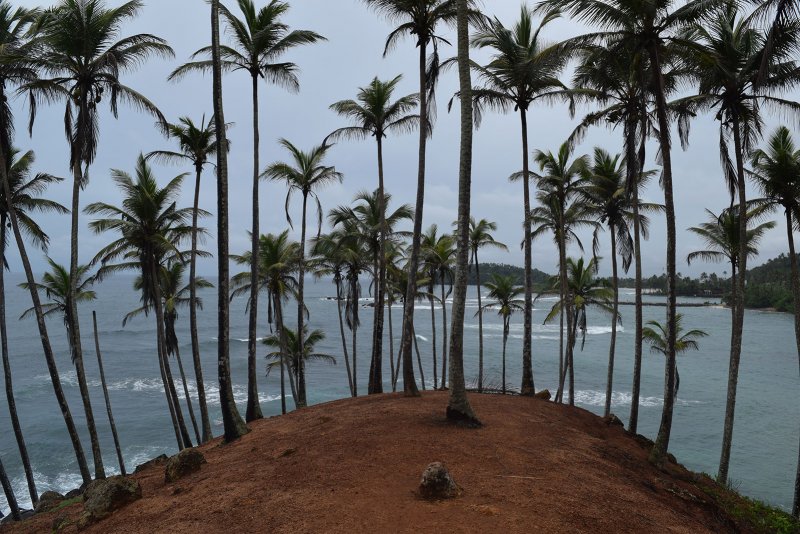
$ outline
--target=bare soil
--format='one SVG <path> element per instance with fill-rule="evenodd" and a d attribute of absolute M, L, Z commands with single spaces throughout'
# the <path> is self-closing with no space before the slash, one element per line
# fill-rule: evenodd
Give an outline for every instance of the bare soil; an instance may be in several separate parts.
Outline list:
<path fill-rule="evenodd" d="M 670 462 L 662 471 L 647 462 L 648 444 L 586 411 L 532 398 L 472 394 L 469 399 L 484 426 L 478 430 L 449 425 L 444 418 L 447 393 L 427 393 L 418 399 L 386 395 L 331 402 L 252 424 L 250 433 L 233 444 L 224 445 L 218 439 L 200 448 L 208 462 L 201 470 L 173 484 L 165 484 L 163 466 L 154 466 L 135 476 L 142 485 L 144 497 L 84 531 L 94 533 L 338 532 L 427 532 L 713 533 L 738 531 L 697 486 L 712 483 Z M 423 470 L 433 461 L 444 461 L 462 490 L 458 499 L 430 502 L 419 498 L 418 487 Z M 12 532 L 51 532 L 55 518 L 66 516 L 75 523 L 83 504 L 75 504 L 65 509 L 40 515 L 7 529 Z M 76 531 L 72 525 L 61 531 Z"/>

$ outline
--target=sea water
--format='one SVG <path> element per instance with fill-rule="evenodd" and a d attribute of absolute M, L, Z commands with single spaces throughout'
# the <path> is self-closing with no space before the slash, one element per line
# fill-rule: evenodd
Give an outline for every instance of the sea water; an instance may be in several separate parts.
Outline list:
<path fill-rule="evenodd" d="M 96 309 L 103 363 L 127 470 L 159 454 L 174 454 L 177 450 L 157 364 L 154 315 L 139 317 L 122 327 L 123 315 L 140 305 L 131 277 L 118 276 L 98 285 L 96 302 L 81 305 L 81 327 L 86 373 L 107 472 L 119 472 L 101 389 L 92 333 L 91 312 Z M 800 387 L 792 315 L 748 310 L 746 314 L 730 474 L 740 492 L 786 509 L 791 506 L 799 440 L 800 407 L 796 401 Z M 63 492 L 79 487 L 81 481 L 71 444 L 53 392 L 34 319 L 16 320 L 30 304 L 29 294 L 16 286 L 23 278 L 13 273 L 6 279 L 10 354 L 18 411 L 40 494 L 48 489 Z M 717 473 L 727 389 L 731 312 L 721 306 L 681 308 L 684 328 L 705 330 L 709 336 L 700 340 L 700 350 L 679 356 L 680 385 L 669 450 L 691 470 Z M 336 357 L 337 365 L 315 362 L 307 365 L 308 402 L 316 404 L 348 396 L 348 382 L 342 354 L 334 286 L 330 281 L 309 279 L 305 288 L 311 328 L 323 330 L 327 336 L 315 350 Z M 604 408 L 611 319 L 599 310 L 590 308 L 584 349 L 575 348 L 575 400 L 577 405 L 601 415 Z M 215 436 L 222 433 L 216 366 L 217 349 L 216 290 L 200 290 L 204 306 L 197 317 L 206 393 Z M 541 297 L 534 306 L 533 363 L 536 389 L 557 389 L 559 324 L 541 324 L 555 299 Z M 627 423 L 630 410 L 633 361 L 634 307 L 621 305 L 622 323 L 618 330 L 612 411 Z M 639 433 L 655 438 L 663 404 L 664 358 L 644 348 Z M 61 379 L 92 472 L 91 450 L 77 384 L 61 318 L 47 321 Z M 247 317 L 244 298 L 231 302 L 231 361 L 234 397 L 243 415 L 246 401 Z M 31 505 L 5 402 L 0 401 L 0 453 L 22 506 Z M 485 384 L 501 384 L 502 322 L 495 309 L 484 312 Z M 469 286 L 464 337 L 466 378 L 474 383 L 478 373 L 477 287 Z M 431 310 L 427 300 L 416 304 L 415 326 L 428 389 L 433 381 Z M 371 297 L 363 296 L 357 355 L 359 393 L 366 393 L 372 325 Z M 280 414 L 279 372 L 266 376 L 266 347 L 259 344 L 259 396 L 265 417 Z M 513 316 L 507 348 L 507 384 L 518 389 L 521 376 L 522 314 Z M 200 424 L 188 327 L 188 310 L 181 310 L 177 326 L 189 393 Z M 384 329 L 384 388 L 391 392 L 388 352 L 388 322 Z M 443 352 L 441 305 L 435 304 L 437 356 Z M 392 307 L 395 356 L 399 346 L 401 306 Z M 270 335 L 265 300 L 261 302 L 258 338 Z M 644 320 L 665 320 L 665 307 L 644 307 Z M 297 317 L 295 303 L 287 303 L 284 312 L 289 327 Z M 621 301 L 633 301 L 632 292 L 622 290 Z M 176 384 L 181 403 L 186 403 L 181 382 Z M 0 508 L 7 509 L 4 496 L 0 496 Z M 177 364 L 172 363 L 173 373 L 178 380 Z M 659 297 L 647 296 L 648 301 L 659 302 Z M 700 302 L 704 299 L 680 299 L 686 302 Z M 349 351 L 350 331 L 345 327 Z"/>

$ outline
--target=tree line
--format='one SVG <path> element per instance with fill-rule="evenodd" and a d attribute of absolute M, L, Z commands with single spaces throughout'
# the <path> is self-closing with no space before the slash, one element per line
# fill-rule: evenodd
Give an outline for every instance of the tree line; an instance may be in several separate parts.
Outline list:
<path fill-rule="evenodd" d="M 479 392 L 483 389 L 482 313 L 492 308 L 504 318 L 503 366 L 510 315 L 523 315 L 521 395 L 533 395 L 532 311 L 535 297 L 532 243 L 540 237 L 551 238 L 558 251 L 558 272 L 539 293 L 558 296 L 546 320 L 560 323 L 558 402 L 574 403 L 574 355 L 578 339 L 585 337 L 588 314 L 600 310 L 612 317 L 605 414 L 611 413 L 620 270 L 634 269 L 635 305 L 634 379 L 629 431 L 637 431 L 643 344 L 665 355 L 664 408 L 650 460 L 661 466 L 668 450 L 678 379 L 675 354 L 696 346 L 700 330 L 683 331 L 676 305 L 678 290 L 674 175 L 672 169 L 673 131 L 686 147 L 693 118 L 710 112 L 719 123 L 721 172 L 730 202 L 690 230 L 708 246 L 691 254 L 686 261 L 724 261 L 730 265 L 732 329 L 727 399 L 718 480 L 727 482 L 744 319 L 746 266 L 760 239 L 775 224 L 765 219 L 776 210 L 786 217 L 792 293 L 800 295 L 800 284 L 793 238 L 800 212 L 800 155 L 786 126 L 763 138 L 764 110 L 797 117 L 800 105 L 785 96 L 799 81 L 800 11 L 795 1 L 673 0 L 545 0 L 523 8 L 512 25 L 484 15 L 472 0 L 363 0 L 367 7 L 396 26 L 385 41 L 387 54 L 408 36 L 419 52 L 418 93 L 395 96 L 400 77 L 370 80 L 350 99 L 331 104 L 343 126 L 307 149 L 287 138 L 280 141 L 282 159 L 263 167 L 260 160 L 259 91 L 262 83 L 298 90 L 297 66 L 284 57 L 294 48 L 324 43 L 322 34 L 287 26 L 288 2 L 272 0 L 259 8 L 253 0 L 238 0 L 233 7 L 210 1 L 210 42 L 169 75 L 176 83 L 192 72 L 211 72 L 213 113 L 210 121 L 181 117 L 171 122 L 147 96 L 124 84 L 124 76 L 154 57 L 171 58 L 175 54 L 164 39 L 148 34 L 123 36 L 123 27 L 140 13 L 144 3 L 134 0 L 109 8 L 103 0 L 61 0 L 47 9 L 23 9 L 0 1 L 0 170 L 3 255 L 11 235 L 20 256 L 49 374 L 84 482 L 106 476 L 86 381 L 78 306 L 94 298 L 91 286 L 120 271 L 136 272 L 142 312 L 155 317 L 158 364 L 178 449 L 211 439 L 197 332 L 198 289 L 209 286 L 196 272 L 197 259 L 211 254 L 198 248 L 206 212 L 197 205 L 204 173 L 212 164 L 216 195 L 218 378 L 225 441 L 233 441 L 249 431 L 246 424 L 263 417 L 258 399 L 258 294 L 267 295 L 267 321 L 275 334 L 266 340 L 270 369 L 280 369 L 282 410 L 286 412 L 286 381 L 297 408 L 307 405 L 306 363 L 335 359 L 314 349 L 325 333 L 310 329 L 304 289 L 306 274 L 330 277 L 336 288 L 340 335 L 351 395 L 359 395 L 356 337 L 362 281 L 370 280 L 374 309 L 367 394 L 401 386 L 406 396 L 418 396 L 425 383 L 414 327 L 416 303 L 428 302 L 435 332 L 437 302 L 441 309 L 442 353 L 433 352 L 434 387 L 449 390 L 447 418 L 471 426 L 481 425 L 466 396 L 462 342 L 469 271 L 481 285 L 479 253 L 485 247 L 505 248 L 491 237 L 497 226 L 470 213 L 472 135 L 486 112 L 515 113 L 520 123 L 521 170 L 508 177 L 522 186 L 521 218 L 524 261 L 522 281 L 496 273 L 486 282 L 488 301 L 479 305 Z M 458 215 L 453 231 L 424 226 L 427 142 L 435 126 L 436 85 L 450 67 L 458 70 L 459 90 L 450 102 L 461 114 Z M 100 143 L 100 118 L 104 100 L 115 118 L 121 103 L 154 117 L 172 147 L 140 155 L 131 171 L 111 170 L 121 201 L 98 202 L 79 208 Z M 252 83 L 253 175 L 250 249 L 229 251 L 228 138 L 224 112 L 223 75 L 248 74 Z M 73 193 L 69 207 L 42 198 L 47 186 L 61 179 L 32 171 L 34 155 L 16 149 L 12 97 L 28 98 L 30 133 L 41 103 L 63 104 Z M 345 178 L 330 162 L 334 142 L 374 141 L 376 189 L 358 193 L 352 205 L 327 210 L 330 232 L 322 234 L 321 188 Z M 664 323 L 643 325 L 641 245 L 652 217 L 665 217 L 666 317 Z M 383 158 L 394 135 L 415 132 L 419 139 L 416 204 L 390 209 Z M 90 471 L 60 380 L 45 318 L 50 314 L 62 315 L 89 431 L 94 473 Z M 570 137 L 554 150 L 529 147 L 529 116 L 539 105 L 561 102 L 589 107 Z M 229 356 L 230 298 L 246 296 L 249 316 L 247 403 L 243 418 L 233 399 Z M 46 249 L 48 239 L 33 217 L 47 211 L 70 215 L 71 241 L 69 267 L 54 263 L 41 281 L 35 281 L 26 245 Z M 185 376 L 175 337 L 176 308 L 189 307 L 193 370 L 198 388 L 199 425 L 186 394 L 192 436 L 179 403 L 170 358 Z M 286 224 L 292 228 L 298 215 L 288 209 L 291 195 L 301 196 L 300 242 L 293 242 L 284 228 L 264 233 L 259 222 L 259 195 L 262 179 L 283 184 L 287 192 Z M 12 424 L 34 504 L 38 494 L 14 402 L 3 295 L 0 306 L 4 374 Z M 194 172 L 194 205 L 176 206 L 186 173 L 163 183 L 154 175 L 151 161 L 175 162 Z M 576 151 L 589 129 L 603 125 L 621 133 L 619 154 L 596 148 L 586 155 Z M 80 213 L 90 216 L 89 228 L 109 241 L 85 266 L 79 262 Z M 591 26 L 592 32 L 556 43 L 545 39 L 549 24 L 564 16 Z M 383 377 L 385 308 L 402 306 L 400 346 L 394 348 L 393 323 L 388 313 L 390 381 Z M 610 240 L 611 280 L 597 278 L 599 239 Z M 664 192 L 664 204 L 642 202 L 640 189 L 657 177 Z M 457 28 L 457 57 L 442 61 L 446 26 Z M 0 478 L 15 517 L 20 513 L 1 464 Z M 588 231 L 592 255 L 569 257 L 569 246 L 583 250 Z M 657 169 L 647 169 L 649 142 L 657 145 Z M 486 65 L 470 59 L 470 48 L 489 52 Z M 746 198 L 748 180 L 759 188 L 760 198 Z M 800 469 L 793 514 L 800 512 Z M 292 298 L 298 306 L 290 319 L 284 307 Z M 231 260 L 245 269 L 231 277 Z M 414 227 L 410 233 L 398 228 L 405 220 Z M 572 81 L 564 78 L 569 65 L 575 66 Z M 800 355 L 800 316 L 795 321 Z"/>

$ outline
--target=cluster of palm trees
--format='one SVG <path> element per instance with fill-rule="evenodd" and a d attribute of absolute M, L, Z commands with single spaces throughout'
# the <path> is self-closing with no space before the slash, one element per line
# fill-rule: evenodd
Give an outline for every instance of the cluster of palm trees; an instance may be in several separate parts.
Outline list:
<path fill-rule="evenodd" d="M 519 113 L 523 168 L 509 178 L 522 183 L 523 286 L 499 276 L 487 283 L 489 302 L 479 301 L 479 392 L 484 390 L 482 313 L 494 308 L 503 319 L 503 392 L 510 316 L 523 313 L 521 395 L 533 395 L 533 240 L 550 233 L 558 250 L 558 273 L 547 292 L 559 296 L 546 320 L 561 322 L 557 401 L 574 402 L 574 353 L 579 335 L 585 337 L 588 311 L 600 308 L 612 317 L 605 413 L 611 413 L 618 313 L 618 255 L 624 270 L 635 267 L 636 287 L 633 399 L 628 429 L 637 430 L 643 343 L 665 355 L 664 411 L 651 459 L 660 465 L 668 450 L 678 377 L 675 354 L 692 346 L 700 331 L 682 332 L 676 308 L 676 226 L 671 131 L 686 145 L 693 117 L 709 111 L 718 119 L 722 173 L 730 195 L 729 207 L 693 231 L 710 246 L 690 256 L 688 261 L 726 259 L 732 266 L 732 328 L 728 393 L 718 478 L 727 482 L 744 318 L 745 272 L 759 239 L 773 224 L 760 220 L 775 207 L 785 210 L 795 299 L 800 303 L 800 280 L 792 233 L 800 216 L 800 155 L 787 128 L 780 128 L 760 151 L 765 107 L 796 115 L 800 105 L 784 97 L 800 81 L 800 11 L 792 0 L 768 0 L 749 10 L 746 0 L 544 0 L 522 10 L 513 26 L 482 15 L 473 0 L 363 0 L 370 9 L 398 26 L 387 37 L 385 54 L 410 36 L 419 53 L 419 92 L 395 97 L 400 78 L 374 79 L 353 98 L 330 106 L 346 123 L 307 151 L 283 138 L 284 161 L 260 166 L 259 81 L 297 91 L 297 65 L 284 59 L 288 50 L 326 40 L 314 31 L 291 29 L 284 20 L 290 4 L 272 0 L 259 9 L 253 0 L 237 0 L 238 12 L 211 0 L 211 42 L 169 76 L 176 81 L 195 71 L 213 74 L 213 119 L 196 122 L 186 116 L 173 123 L 145 96 L 123 83 L 122 76 L 154 57 L 172 57 L 167 41 L 148 34 L 120 37 L 122 26 L 143 8 L 140 0 L 109 9 L 102 0 L 59 0 L 53 8 L 28 10 L 0 1 L 0 235 L 4 259 L 9 228 L 18 248 L 52 383 L 84 482 L 92 478 L 59 377 L 45 319 L 52 312 L 63 317 L 91 441 L 94 478 L 106 476 L 84 371 L 78 304 L 94 298 L 91 285 L 118 271 L 136 271 L 141 308 L 132 312 L 155 315 L 157 359 L 178 448 L 193 445 L 169 363 L 174 357 L 185 389 L 187 382 L 174 329 L 179 306 L 189 308 L 192 359 L 199 398 L 199 425 L 186 389 L 188 416 L 197 444 L 212 438 L 197 332 L 198 289 L 209 287 L 196 270 L 204 212 L 198 205 L 203 171 L 213 162 L 216 176 L 218 376 L 225 440 L 233 441 L 248 431 L 246 423 L 263 417 L 258 398 L 259 294 L 267 297 L 269 369 L 280 368 L 282 409 L 285 413 L 288 389 L 297 408 L 307 405 L 306 362 L 338 360 L 314 349 L 326 334 L 310 328 L 304 290 L 306 274 L 330 277 L 335 285 L 342 349 L 351 395 L 358 395 L 357 335 L 363 280 L 369 279 L 374 309 L 367 391 L 372 394 L 396 389 L 401 377 L 405 396 L 417 396 L 427 386 L 415 332 L 415 302 L 427 300 L 432 310 L 433 387 L 450 389 L 447 417 L 473 426 L 480 424 L 465 395 L 463 351 L 467 270 L 474 265 L 480 282 L 479 249 L 506 246 L 493 240 L 494 223 L 470 217 L 472 134 L 487 110 Z M 133 173 L 111 171 L 122 198 L 120 204 L 94 203 L 85 208 L 93 232 L 113 236 L 88 265 L 79 264 L 80 196 L 97 153 L 103 99 L 115 118 L 121 102 L 153 116 L 176 148 L 140 155 Z M 461 122 L 458 217 L 454 232 L 423 231 L 427 142 L 435 125 L 436 89 L 440 75 L 454 64 L 458 69 Z M 228 147 L 222 76 L 237 71 L 247 71 L 252 81 L 253 157 L 251 248 L 236 256 L 229 252 Z M 15 120 L 8 98 L 16 93 L 29 96 L 31 133 L 41 103 L 63 103 L 72 183 L 71 208 L 41 198 L 47 186 L 60 179 L 44 174 L 31 176 L 34 157 L 14 149 Z M 333 142 L 373 137 L 376 143 L 377 189 L 358 193 L 352 205 L 328 210 L 329 232 L 324 234 L 320 188 L 344 178 L 328 161 Z M 641 241 L 648 236 L 648 213 L 666 217 L 667 314 L 664 324 L 642 324 Z M 385 142 L 393 135 L 415 131 L 420 135 L 416 204 L 390 210 L 384 167 Z M 565 101 L 573 114 L 578 103 L 593 107 L 555 153 L 528 147 L 528 122 L 537 105 Z M 40 284 L 34 277 L 24 240 L 46 250 L 47 238 L 32 216 L 35 212 L 71 213 L 70 266 L 55 264 Z M 247 408 L 243 419 L 233 399 L 229 353 L 231 297 L 246 296 L 249 316 Z M 293 227 L 288 201 L 295 192 L 302 197 L 299 243 L 283 233 L 263 233 L 258 219 L 261 179 L 286 184 L 286 222 Z M 4 296 L 0 296 L 0 329 L 5 380 L 11 420 L 34 504 L 38 497 L 14 401 L 7 341 Z M 183 208 L 175 203 L 186 174 L 159 185 L 149 161 L 189 164 L 195 175 L 194 205 Z M 592 157 L 573 155 L 589 128 L 604 125 L 622 131 L 620 156 L 596 148 Z M 650 140 L 656 141 L 664 206 L 640 201 L 641 189 L 657 172 L 645 169 Z M 566 15 L 593 27 L 590 33 L 559 42 L 547 42 L 543 33 L 551 22 Z M 611 282 L 597 278 L 599 238 L 605 228 L 611 240 Z M 589 260 L 567 256 L 570 245 L 584 250 L 579 231 L 591 230 L 594 254 Z M 457 28 L 457 58 L 441 61 L 445 26 Z M 395 357 L 392 306 L 402 305 L 400 345 Z M 384 380 L 384 326 L 388 315 L 390 381 Z M 296 330 L 290 326 L 283 309 L 291 298 L 297 303 Z M 435 303 L 441 306 L 442 354 L 437 354 Z M 15 517 L 19 513 L 1 463 L 0 478 Z M 316 214 L 316 236 L 307 236 L 309 199 Z M 490 53 L 486 65 L 469 59 L 470 47 Z M 747 199 L 748 176 L 761 189 L 763 199 Z M 230 277 L 230 259 L 249 269 Z M 220 17 L 229 31 L 229 44 L 222 44 Z M 562 80 L 568 65 L 576 65 L 571 83 Z M 794 512 L 800 512 L 800 466 Z M 800 355 L 800 314 L 796 315 L 796 335 Z M 412 221 L 411 233 L 398 228 Z M 52 303 L 41 303 L 42 290 Z"/>

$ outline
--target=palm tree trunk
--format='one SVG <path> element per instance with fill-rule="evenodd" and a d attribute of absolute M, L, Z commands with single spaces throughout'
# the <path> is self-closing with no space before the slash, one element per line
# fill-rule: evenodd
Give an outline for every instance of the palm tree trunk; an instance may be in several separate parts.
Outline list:
<path fill-rule="evenodd" d="M 628 178 L 628 188 L 633 204 L 634 228 L 635 299 L 634 365 L 632 390 L 631 409 L 628 430 L 633 434 L 637 434 L 641 378 L 643 341 L 643 317 L 642 284 L 641 233 L 639 189 L 638 184 L 642 170 L 642 157 L 638 158 L 635 151 L 636 133 L 636 124 L 628 124 L 626 134 L 626 154 Z M 646 137 L 643 133 L 641 142 L 643 148 Z"/>
<path fill-rule="evenodd" d="M 666 353 L 664 403 L 658 434 L 650 456 L 651 461 L 659 466 L 667 454 L 671 430 L 674 405 L 674 370 L 676 363 L 676 227 L 671 158 L 671 145 L 669 137 L 669 125 L 664 87 L 664 82 L 658 45 L 654 43 L 649 48 L 649 54 L 655 79 L 654 89 L 659 129 L 660 154 L 662 162 L 662 181 L 664 190 L 667 231 L 667 251 L 666 255 L 667 285 L 667 342 Z"/>
<path fill-rule="evenodd" d="M 419 106 L 420 112 L 418 176 L 415 208 L 414 225 L 409 262 L 408 281 L 404 305 L 403 328 L 401 339 L 401 347 L 404 382 L 404 392 L 405 396 L 415 397 L 420 395 L 414 376 L 412 353 L 412 338 L 414 330 L 414 314 L 422 230 L 424 201 L 427 139 L 429 126 L 428 114 L 427 75 L 426 70 L 427 42 L 423 40 L 419 45 Z"/>
<path fill-rule="evenodd" d="M 532 311 L 533 307 L 532 286 L 532 242 L 530 212 L 531 208 L 529 176 L 529 158 L 527 112 L 524 108 L 520 108 L 523 160 L 523 191 L 524 213 L 523 225 L 524 229 L 524 310 L 523 352 L 522 357 L 523 361 L 521 395 L 531 395 L 535 394 L 532 364 Z"/>
<path fill-rule="evenodd" d="M 569 404 L 574 406 L 574 374 L 571 365 L 574 349 L 574 343 L 570 341 L 573 339 L 574 310 L 572 306 L 572 296 L 569 289 L 567 267 L 565 235 L 563 229 L 557 237 L 559 252 L 559 271 L 562 314 L 566 316 L 566 336 L 567 342 L 565 350 L 564 364 L 559 382 L 558 391 L 556 397 L 557 402 L 563 402 L 563 395 L 567 377 L 569 377 Z M 563 215 L 562 217 L 562 229 L 563 227 Z"/>
<path fill-rule="evenodd" d="M 794 314 L 794 320 L 796 344 L 798 352 L 798 358 L 800 363 L 800 269 L 798 269 L 797 252 L 796 254 L 793 234 L 794 230 L 794 224 L 792 212 L 787 210 L 786 212 L 787 234 L 791 268 L 791 278 Z M 796 518 L 800 518 L 800 461 L 796 473 L 794 497 L 792 511 L 792 515 Z"/>
<path fill-rule="evenodd" d="M 336 292 L 337 308 L 342 346 L 346 368 L 349 388 L 351 396 L 354 396 L 353 385 L 353 381 L 350 363 L 348 354 L 347 345 L 345 337 L 344 326 L 341 307 L 341 282 L 337 276 L 335 283 L 336 285 Z"/>
<path fill-rule="evenodd" d="M 275 319 L 279 337 L 280 343 L 281 358 L 280 359 L 280 380 L 281 402 L 281 407 L 283 416 L 287 413 L 286 404 L 285 377 L 285 372 L 284 359 L 283 355 L 287 353 L 287 345 L 285 337 L 283 316 L 282 311 L 282 307 L 281 296 L 273 292 L 270 296 L 272 299 L 275 312 Z"/>
<path fill-rule="evenodd" d="M 383 393 L 382 368 L 382 361 L 384 314 L 384 306 L 386 290 L 386 240 L 388 236 L 388 230 L 386 226 L 383 157 L 382 135 L 376 135 L 378 155 L 378 174 L 379 182 L 377 199 L 378 203 L 380 230 L 380 247 L 378 263 L 377 290 L 375 297 L 373 351 L 371 362 L 369 389 L 369 394 Z"/>
<path fill-rule="evenodd" d="M 300 259 L 298 280 L 298 355 L 295 364 L 295 368 L 297 373 L 298 393 L 299 398 L 296 399 L 297 407 L 303 407 L 307 406 L 306 395 L 306 388 L 304 366 L 304 362 L 301 355 L 304 353 L 304 287 L 305 265 L 306 222 L 307 204 L 307 194 L 303 194 L 303 200 L 300 251 Z"/>
<path fill-rule="evenodd" d="M 169 357 L 166 350 L 166 345 L 162 338 L 161 342 L 163 347 L 165 376 L 167 380 L 167 384 L 175 411 L 176 418 L 181 435 L 183 443 L 185 447 L 192 447 L 191 438 L 187 429 L 180 405 L 179 399 L 175 385 L 174 378 L 171 372 L 171 367 L 168 359 Z"/>
<path fill-rule="evenodd" d="M 217 158 L 217 232 L 218 252 L 217 256 L 219 281 L 218 290 L 218 375 L 221 409 L 226 443 L 234 441 L 249 431 L 240 415 L 233 396 L 230 366 L 230 326 L 229 287 L 228 176 L 227 153 L 228 144 L 226 135 L 223 105 L 219 26 L 219 0 L 211 0 L 212 65 L 213 75 L 213 97 L 215 128 L 218 143 Z"/>
<path fill-rule="evenodd" d="M 176 346 L 175 351 L 175 355 L 178 365 L 183 387 L 187 408 L 192 426 L 194 431 L 196 440 L 198 445 L 201 443 L 201 437 L 194 412 L 192 405 L 191 398 L 189 393 L 187 381 L 183 366 L 179 347 Z"/>
<path fill-rule="evenodd" d="M 259 220 L 259 115 L 258 92 L 258 73 L 251 75 L 252 81 L 253 135 L 253 170 L 252 203 L 251 256 L 250 272 L 251 276 L 249 307 L 248 340 L 248 392 L 246 412 L 245 418 L 247 422 L 263 418 L 258 395 L 256 360 L 257 342 L 258 293 L 259 265 L 259 239 L 260 235 Z"/>
<path fill-rule="evenodd" d="M 734 113 L 733 120 L 734 146 L 737 169 L 737 185 L 739 205 L 739 227 L 738 270 L 739 276 L 734 288 L 734 314 L 732 328 L 731 348 L 727 398 L 720 467 L 718 474 L 718 481 L 725 484 L 728 479 L 728 471 L 732 441 L 739 368 L 742 345 L 744 322 L 744 296 L 746 284 L 748 246 L 747 239 L 747 214 L 746 181 L 744 167 L 744 156 L 738 115 Z"/>
<path fill-rule="evenodd" d="M 441 277 L 440 283 L 441 289 L 442 319 L 443 332 L 442 337 L 443 349 L 442 354 L 441 389 L 445 389 L 449 387 L 447 380 L 447 317 L 446 300 L 444 278 L 442 274 Z"/>
<path fill-rule="evenodd" d="M 613 390 L 613 380 L 615 351 L 617 332 L 617 318 L 619 314 L 618 268 L 617 261 L 617 249 L 615 227 L 613 223 L 608 225 L 611 236 L 612 279 L 613 299 L 613 306 L 612 327 L 609 354 L 609 359 L 607 383 L 605 407 L 604 415 L 607 417 L 611 414 L 611 401 Z"/>
<path fill-rule="evenodd" d="M 176 415 L 176 403 L 171 394 L 169 386 L 169 381 L 165 370 L 163 350 L 160 343 L 157 339 L 157 349 L 159 368 L 160 374 L 168 408 L 179 452 L 185 448 L 183 437 Z"/>
<path fill-rule="evenodd" d="M 2 359 L 4 375 L 5 390 L 12 427 L 24 470 L 33 508 L 38 504 L 38 494 L 28 453 L 17 411 L 14 393 L 7 334 L 6 308 L 4 279 L 5 265 L 0 265 L 0 346 L 2 350 Z M 3 212 L 0 216 L 0 260 L 6 258 L 7 215 Z"/>
<path fill-rule="evenodd" d="M 352 343 L 352 361 L 353 383 L 353 396 L 358 397 L 357 370 L 357 311 L 356 313 L 351 321 Z M 358 280 L 354 276 L 349 280 L 350 286 L 350 299 L 356 310 L 358 306 Z"/>
<path fill-rule="evenodd" d="M 396 367 L 396 374 L 394 378 L 393 389 L 394 387 L 396 391 L 396 384 L 399 379 L 400 372 L 401 368 L 401 348 L 398 348 L 395 369 Z M 401 323 L 401 333 L 403 330 L 403 326 Z M 434 384 L 434 390 L 436 385 Z"/>
<path fill-rule="evenodd" d="M 425 382 L 424 373 L 422 365 L 421 355 L 419 349 L 417 337 L 416 332 L 414 332 L 414 346 L 417 358 L 418 368 L 420 375 L 420 379 L 423 392 L 426 390 L 426 386 Z"/>
<path fill-rule="evenodd" d="M 78 231 L 80 207 L 79 200 L 81 185 L 83 179 L 80 158 L 73 163 L 73 184 L 71 214 L 71 242 L 70 265 L 70 286 L 67 301 L 69 308 L 69 328 L 71 337 L 70 344 L 72 351 L 73 360 L 76 370 L 77 380 L 86 418 L 87 428 L 89 433 L 96 479 L 105 479 L 105 474 L 101 451 L 92 409 L 83 361 L 83 357 L 77 304 L 75 298 L 77 293 L 78 261 Z"/>
<path fill-rule="evenodd" d="M 91 477 L 78 433 L 73 420 L 61 383 L 47 329 L 35 280 L 17 219 L 16 211 L 12 205 L 8 205 L 7 208 L 18 249 L 25 273 L 36 317 L 37 325 L 44 354 L 55 395 L 71 441 L 83 482 L 87 484 L 91 481 Z M 6 198 L 11 198 L 11 193 L 7 177 L 7 170 L 6 155 L 0 145 L 0 179 Z"/>
<path fill-rule="evenodd" d="M 503 340 L 502 363 L 502 393 L 506 394 L 507 390 L 506 383 L 506 349 L 509 330 L 509 317 L 504 317 L 503 334 Z"/>
<path fill-rule="evenodd" d="M 99 338 L 96 315 L 94 309 L 92 313 L 93 321 L 94 339 L 99 371 L 107 413 L 117 456 L 121 475 L 127 476 L 124 460 L 122 455 L 120 443 L 116 427 L 114 420 L 106 382 L 99 342 Z"/>
<path fill-rule="evenodd" d="M 392 310 L 392 299 L 387 295 L 388 320 L 389 354 L 390 367 L 392 384 L 392 391 L 396 393 L 396 370 L 394 362 L 394 350 L 393 333 Z M 418 350 L 418 346 L 414 347 Z"/>
<path fill-rule="evenodd" d="M 476 268 L 477 288 L 478 310 L 479 332 L 479 369 L 477 389 L 479 393 L 483 393 L 483 377 L 484 371 L 483 348 L 483 322 L 482 317 L 483 309 L 482 304 L 481 287 L 482 289 L 477 250 L 476 248 L 473 252 L 474 260 Z"/>
<path fill-rule="evenodd" d="M 197 322 L 197 300 L 196 267 L 199 200 L 202 166 L 196 165 L 196 174 L 192 218 L 189 285 L 190 291 L 189 316 L 190 320 L 190 332 L 194 370 L 195 374 L 202 428 L 202 443 L 212 440 L 212 433 L 206 400 L 204 382 L 201 362 Z"/>
<path fill-rule="evenodd" d="M 2 486 L 11 511 L 11 515 L 14 521 L 19 521 L 21 518 L 19 507 L 11 484 L 3 464 L 0 459 L 0 483 Z"/>
<path fill-rule="evenodd" d="M 432 340 L 431 340 L 434 383 L 433 381 L 434 390 L 439 388 L 438 381 L 438 360 L 436 350 L 436 322 L 434 304 L 433 287 L 431 283 L 429 287 L 429 297 L 431 313 Z M 444 386 L 444 381 L 442 381 L 442 389 Z M 432 276 L 431 280 L 433 280 Z"/>

